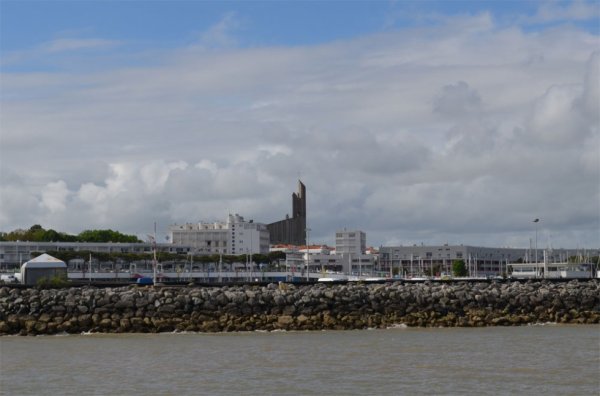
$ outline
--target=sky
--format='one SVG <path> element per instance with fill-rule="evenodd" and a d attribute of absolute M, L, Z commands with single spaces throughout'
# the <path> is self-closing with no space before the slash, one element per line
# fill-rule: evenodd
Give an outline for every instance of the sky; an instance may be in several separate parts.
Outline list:
<path fill-rule="evenodd" d="M 491 246 L 529 247 L 537 234 L 539 247 L 599 248 L 600 242 L 600 3 L 596 1 L 218 1 L 0 1 L 0 232 L 38 225 L 75 234 L 87 229 L 108 228 L 143 237 L 152 232 L 155 221 L 162 238 L 171 224 L 224 220 L 230 212 L 268 224 L 291 214 L 291 197 L 300 178 L 306 186 L 310 242 L 333 244 L 336 229 L 360 229 L 367 233 L 367 245 L 457 244 Z"/>

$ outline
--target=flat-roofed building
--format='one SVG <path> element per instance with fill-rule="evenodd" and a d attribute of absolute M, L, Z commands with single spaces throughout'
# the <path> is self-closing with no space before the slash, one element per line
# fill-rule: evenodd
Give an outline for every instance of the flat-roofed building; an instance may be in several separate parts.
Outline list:
<path fill-rule="evenodd" d="M 155 245 L 157 252 L 180 254 L 185 255 L 191 251 L 190 246 L 180 245 L 177 246 L 170 243 L 157 243 L 156 245 L 148 242 L 133 243 L 93 242 L 43 242 L 21 241 L 2 241 L 0 244 L 0 269 L 7 270 L 19 268 L 24 262 L 30 260 L 33 254 L 44 253 L 58 251 L 84 252 L 99 253 L 119 253 L 148 254 L 152 252 Z"/>
<path fill-rule="evenodd" d="M 390 266 L 398 271 L 399 275 L 406 276 L 413 276 L 436 275 L 444 273 L 451 273 L 453 260 L 465 260 L 470 276 L 481 276 L 500 275 L 506 272 L 506 264 L 524 258 L 526 254 L 526 249 L 510 248 L 481 247 L 462 245 L 445 245 L 381 246 L 379 252 L 380 264 L 383 270 L 389 270 Z"/>
<path fill-rule="evenodd" d="M 336 243 L 336 249 L 335 253 L 344 255 L 349 254 L 359 255 L 364 254 L 367 248 L 366 245 L 366 233 L 362 231 L 358 230 L 348 230 L 344 229 L 336 232 L 335 245 Z"/>
<path fill-rule="evenodd" d="M 252 220 L 245 221 L 243 217 L 237 214 L 230 214 L 225 222 L 211 222 L 188 223 L 181 225 L 170 225 L 169 230 L 169 236 L 173 245 L 190 246 L 195 254 L 228 254 L 232 255 L 261 253 L 265 254 L 269 252 L 269 232 L 265 224 L 257 223 Z"/>

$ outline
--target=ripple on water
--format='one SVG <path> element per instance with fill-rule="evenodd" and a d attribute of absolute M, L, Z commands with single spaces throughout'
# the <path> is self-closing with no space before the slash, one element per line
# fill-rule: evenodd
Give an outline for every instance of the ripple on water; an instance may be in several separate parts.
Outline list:
<path fill-rule="evenodd" d="M 540 324 L 535 326 L 470 328 L 408 328 L 404 325 L 391 326 L 385 330 L 357 331 L 322 331 L 222 333 L 109 334 L 93 333 L 40 337 L 0 337 L 2 373 L 0 387 L 6 395 L 39 394 L 81 394 L 81 389 L 91 390 L 89 394 L 208 394 L 212 395 L 249 394 L 295 395 L 300 394 L 482 394 L 598 394 L 597 368 L 599 364 L 600 326 Z"/>

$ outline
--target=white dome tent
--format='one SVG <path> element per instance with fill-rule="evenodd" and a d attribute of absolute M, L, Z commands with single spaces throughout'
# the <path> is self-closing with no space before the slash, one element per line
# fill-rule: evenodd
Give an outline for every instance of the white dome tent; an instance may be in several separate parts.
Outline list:
<path fill-rule="evenodd" d="M 43 254 L 33 259 L 28 261 L 21 266 L 21 275 L 22 283 L 26 285 L 35 285 L 41 278 L 51 279 L 57 277 L 67 280 L 67 266 L 65 262 L 47 254 Z"/>

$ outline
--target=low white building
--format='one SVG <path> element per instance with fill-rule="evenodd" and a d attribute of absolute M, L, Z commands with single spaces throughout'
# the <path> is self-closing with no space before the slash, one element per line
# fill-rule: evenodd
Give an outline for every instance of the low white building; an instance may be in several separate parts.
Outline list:
<path fill-rule="evenodd" d="M 367 248 L 366 245 L 366 233 L 362 231 L 358 230 L 349 230 L 351 231 L 345 229 L 336 231 L 336 236 L 335 240 L 336 246 L 336 254 L 340 254 L 344 255 L 349 254 L 359 255 L 364 254 Z"/>
<path fill-rule="evenodd" d="M 337 250 L 325 245 L 316 244 L 307 246 L 302 245 L 298 246 L 294 245 L 273 245 L 269 251 L 281 251 L 286 253 L 286 266 L 291 270 L 300 272 L 306 269 L 307 262 L 311 272 L 336 273 L 341 273 L 351 275 L 363 275 L 374 274 L 377 256 L 372 254 L 337 254 Z"/>
<path fill-rule="evenodd" d="M 169 237 L 173 245 L 191 246 L 195 254 L 228 254 L 232 255 L 265 253 L 269 253 L 269 232 L 265 224 L 257 223 L 252 220 L 245 221 L 243 217 L 237 214 L 230 214 L 225 222 L 212 222 L 188 223 L 181 225 L 174 224 L 169 227 Z"/>
<path fill-rule="evenodd" d="M 183 245 L 175 246 L 171 244 L 159 243 L 156 244 L 144 242 L 140 243 L 116 243 L 110 242 L 106 243 L 98 242 L 42 242 L 20 241 L 2 241 L 0 244 L 0 270 L 11 270 L 19 268 L 22 264 L 36 254 L 59 251 L 102 253 L 110 254 L 117 253 L 148 254 L 152 253 L 154 246 L 158 252 L 187 255 L 190 251 L 190 247 Z"/>
<path fill-rule="evenodd" d="M 379 248 L 379 259 L 385 271 L 395 271 L 401 276 L 407 277 L 448 274 L 452 273 L 452 265 L 454 260 L 464 260 L 470 277 L 474 277 L 499 275 L 506 272 L 506 266 L 509 262 L 513 262 L 525 256 L 526 249 L 480 247 L 464 245 L 445 245 L 383 246 Z"/>
<path fill-rule="evenodd" d="M 336 241 L 335 255 L 339 257 L 339 264 L 342 268 L 345 274 L 361 276 L 367 274 L 374 274 L 376 268 L 377 256 L 367 251 L 366 237 L 366 233 L 360 230 L 349 230 L 345 229 L 336 231 L 335 241 Z"/>

